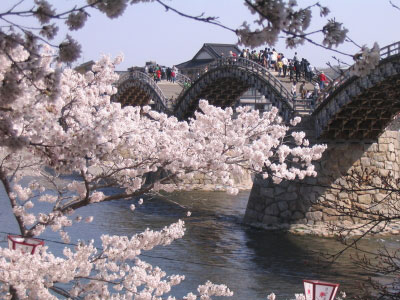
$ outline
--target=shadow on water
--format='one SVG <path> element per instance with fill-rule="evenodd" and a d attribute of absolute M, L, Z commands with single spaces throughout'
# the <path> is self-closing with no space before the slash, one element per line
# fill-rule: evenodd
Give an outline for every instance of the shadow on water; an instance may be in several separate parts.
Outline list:
<path fill-rule="evenodd" d="M 328 253 L 332 254 L 342 249 L 343 245 L 331 238 L 324 238 L 309 236 L 299 236 L 291 234 L 275 232 L 268 232 L 260 230 L 250 229 L 246 229 L 246 235 L 248 239 L 246 245 L 249 249 L 253 249 L 254 255 L 251 261 L 255 269 L 268 271 L 272 275 L 267 279 L 262 276 L 255 276 L 259 282 L 257 286 L 266 286 L 273 291 L 281 291 L 280 295 L 288 297 L 293 296 L 293 290 L 296 286 L 298 291 L 303 293 L 301 283 L 303 279 L 312 279 L 338 283 L 340 284 L 340 290 L 345 292 L 350 296 L 356 294 L 359 289 L 359 284 L 366 281 L 368 276 L 372 276 L 360 268 L 355 266 L 350 256 L 350 252 L 344 254 L 337 260 L 333 262 L 325 258 L 322 254 Z M 376 249 L 376 243 L 369 241 L 365 241 L 364 246 L 369 243 Z"/>

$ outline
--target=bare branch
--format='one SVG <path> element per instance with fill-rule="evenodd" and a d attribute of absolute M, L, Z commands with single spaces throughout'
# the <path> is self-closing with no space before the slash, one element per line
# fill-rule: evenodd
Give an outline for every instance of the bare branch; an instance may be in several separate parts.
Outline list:
<path fill-rule="evenodd" d="M 12 191 L 10 183 L 3 169 L 1 167 L 0 172 L 0 181 L 2 182 L 6 192 L 12 208 L 18 207 L 17 206 L 16 198 L 11 196 Z M 14 215 L 19 227 L 21 235 L 25 236 L 27 232 L 27 230 L 24 224 L 22 217 L 17 215 L 14 212 Z"/>
<path fill-rule="evenodd" d="M 400 10 L 400 7 L 396 5 L 390 0 L 391 1 L 389 1 L 392 6 L 393 7 L 399 10 Z"/>
<path fill-rule="evenodd" d="M 166 11 L 170 10 L 179 15 L 183 17 L 206 23 L 212 24 L 230 31 L 236 34 L 236 30 L 228 27 L 224 25 L 217 21 L 219 17 L 204 17 L 204 13 L 198 16 L 193 16 L 182 12 L 166 4 L 160 0 L 155 0 L 166 9 Z"/>

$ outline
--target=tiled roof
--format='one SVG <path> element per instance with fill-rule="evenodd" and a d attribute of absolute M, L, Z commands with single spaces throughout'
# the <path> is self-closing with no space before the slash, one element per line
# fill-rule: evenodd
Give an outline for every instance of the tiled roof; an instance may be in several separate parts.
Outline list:
<path fill-rule="evenodd" d="M 230 52 L 231 51 L 239 56 L 240 50 L 236 45 L 232 44 L 205 43 L 202 47 L 191 60 L 175 65 L 179 69 L 183 69 L 200 68 L 204 65 L 208 64 L 215 60 L 224 56 L 229 56 Z M 211 59 L 196 59 L 197 56 L 204 51 L 208 53 L 211 57 Z"/>
<path fill-rule="evenodd" d="M 175 66 L 179 69 L 184 69 L 199 68 L 212 62 L 214 60 L 212 59 L 203 59 L 199 60 L 190 60 L 177 65 Z"/>
<path fill-rule="evenodd" d="M 74 70 L 80 73 L 85 73 L 90 70 L 91 70 L 92 66 L 96 63 L 92 60 L 89 61 L 84 63 L 74 68 Z"/>
<path fill-rule="evenodd" d="M 238 55 L 240 54 L 240 50 L 236 45 L 232 44 L 223 44 L 209 43 L 205 43 L 202 49 L 204 48 L 215 58 L 220 58 L 223 56 L 229 56 L 230 51 L 237 54 Z"/>

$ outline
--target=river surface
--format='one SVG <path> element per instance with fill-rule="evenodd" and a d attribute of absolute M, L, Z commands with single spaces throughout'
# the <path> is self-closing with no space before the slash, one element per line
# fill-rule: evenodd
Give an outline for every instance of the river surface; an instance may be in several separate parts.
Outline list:
<path fill-rule="evenodd" d="M 147 228 L 159 229 L 180 219 L 184 219 L 187 227 L 185 236 L 166 247 L 159 247 L 143 253 L 140 259 L 162 268 L 168 275 L 179 274 L 187 276 L 183 283 L 173 288 L 173 295 L 179 298 L 191 291 L 195 292 L 198 285 L 210 280 L 215 283 L 226 283 L 234 292 L 234 296 L 226 299 L 245 299 L 249 300 L 264 299 L 272 291 L 281 299 L 293 299 L 295 293 L 303 293 L 302 279 L 315 279 L 340 283 L 340 289 L 351 295 L 357 293 L 359 286 L 370 275 L 355 266 L 347 253 L 332 265 L 323 259 L 319 252 L 332 252 L 341 249 L 341 245 L 333 239 L 263 231 L 247 227 L 241 224 L 249 195 L 249 190 L 232 197 L 223 192 L 181 192 L 155 198 L 145 198 L 143 205 L 138 205 L 136 200 L 100 203 L 79 210 L 82 216 L 93 215 L 95 220 L 90 224 L 80 223 L 68 229 L 74 243 L 79 238 L 85 240 L 95 239 L 98 246 L 100 234 L 131 235 L 142 231 Z M 0 196 L 0 214 L 1 246 L 6 247 L 4 232 L 16 232 L 16 224 L 11 215 L 9 205 L 2 190 Z M 374 249 L 383 245 L 397 248 L 400 243 L 397 237 L 383 238 L 365 240 L 364 245 Z M 49 240 L 59 240 L 57 234 L 47 230 L 42 236 L 53 253 L 61 253 L 62 246 Z M 128 208 L 133 202 L 137 208 L 133 213 Z M 185 217 L 188 210 L 193 214 L 189 217 Z"/>

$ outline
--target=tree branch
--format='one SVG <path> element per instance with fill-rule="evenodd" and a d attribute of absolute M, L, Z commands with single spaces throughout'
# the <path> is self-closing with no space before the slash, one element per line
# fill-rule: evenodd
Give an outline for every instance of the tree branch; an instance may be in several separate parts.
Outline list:
<path fill-rule="evenodd" d="M 225 29 L 232 32 L 236 34 L 237 31 L 222 24 L 217 21 L 218 17 L 203 17 L 204 13 L 199 16 L 195 16 L 189 15 L 179 11 L 176 9 L 164 3 L 160 0 L 155 0 L 166 9 L 166 11 L 170 10 L 179 15 L 183 17 L 206 23 L 212 24 Z"/>
<path fill-rule="evenodd" d="M 396 9 L 400 10 L 400 7 L 396 5 L 390 0 L 391 1 L 389 1 L 393 8 L 394 7 Z"/>
<path fill-rule="evenodd" d="M 11 205 L 12 209 L 13 209 L 18 206 L 17 202 L 15 198 L 11 196 L 12 191 L 9 180 L 8 180 L 3 168 L 0 168 L 0 181 L 2 182 Z M 27 229 L 25 228 L 23 220 L 21 216 L 17 216 L 15 213 L 13 214 L 17 222 L 22 236 L 25 236 L 27 232 Z"/>

